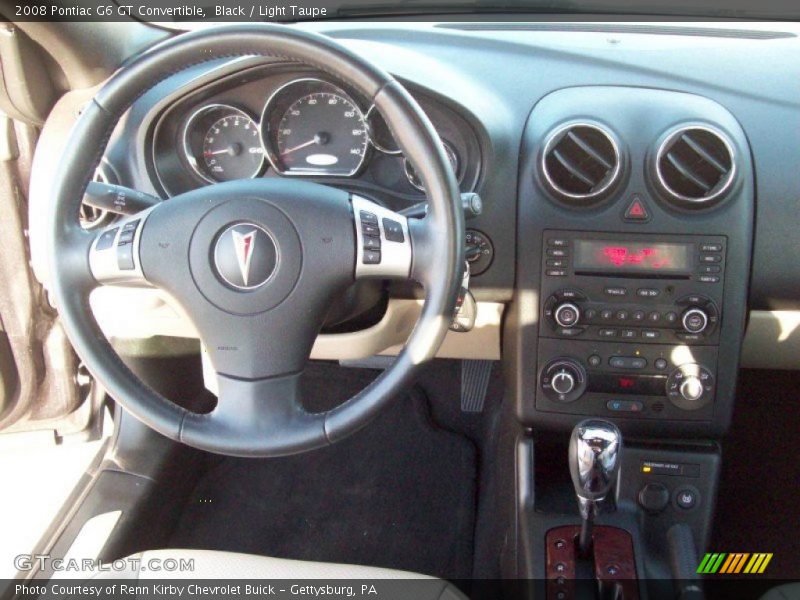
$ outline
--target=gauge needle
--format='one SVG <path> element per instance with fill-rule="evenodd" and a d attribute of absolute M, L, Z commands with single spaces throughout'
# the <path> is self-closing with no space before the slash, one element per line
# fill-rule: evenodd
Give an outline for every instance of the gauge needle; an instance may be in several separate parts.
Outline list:
<path fill-rule="evenodd" d="M 310 146 L 314 144 L 323 145 L 327 144 L 330 137 L 326 132 L 321 132 L 317 134 L 310 140 L 281 152 L 281 156 L 284 156 L 301 149 Z"/>
<path fill-rule="evenodd" d="M 297 145 L 281 153 L 281 156 L 284 156 L 306 147 L 310 146 L 317 143 L 316 137 L 306 142 L 298 145 Z"/>
<path fill-rule="evenodd" d="M 204 156 L 212 156 L 224 154 L 228 154 L 232 156 L 236 156 L 241 153 L 241 144 L 232 144 L 231 146 L 218 150 L 212 151 L 208 151 L 204 152 Z"/>

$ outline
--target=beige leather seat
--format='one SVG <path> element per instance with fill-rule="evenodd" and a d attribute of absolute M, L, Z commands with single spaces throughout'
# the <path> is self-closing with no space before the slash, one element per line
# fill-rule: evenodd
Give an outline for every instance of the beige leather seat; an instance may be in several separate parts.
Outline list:
<path fill-rule="evenodd" d="M 466 600 L 466 596 L 447 581 L 410 572 L 374 567 L 283 559 L 219 551 L 176 549 L 164 549 L 143 552 L 124 559 L 129 566 L 128 570 L 118 570 L 106 572 L 95 577 L 105 579 L 147 580 L 157 579 L 182 580 L 227 580 L 231 579 L 268 580 L 292 580 L 299 583 L 303 580 L 361 580 L 358 582 L 342 582 L 341 585 L 355 585 L 360 593 L 360 583 L 375 585 L 382 600 L 406 600 L 412 598 L 422 600 Z M 177 569 L 181 564 L 185 565 L 191 560 L 191 568 Z"/>

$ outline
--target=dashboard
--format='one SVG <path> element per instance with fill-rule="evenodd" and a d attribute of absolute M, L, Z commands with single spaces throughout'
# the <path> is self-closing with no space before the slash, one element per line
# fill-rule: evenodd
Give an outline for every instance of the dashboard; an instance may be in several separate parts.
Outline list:
<path fill-rule="evenodd" d="M 729 423 L 740 357 L 749 366 L 795 368 L 800 364 L 800 261 L 795 260 L 800 228 L 800 81 L 800 29 L 790 24 L 759 24 L 379 23 L 317 22 L 299 25 L 332 36 L 395 75 L 424 108 L 438 132 L 462 192 L 477 192 L 483 200 L 483 213 L 467 222 L 469 244 L 475 247 L 470 284 L 479 312 L 473 331 L 449 334 L 440 356 L 504 360 L 522 422 L 549 427 L 568 427 L 576 415 L 599 414 L 619 418 L 631 432 L 719 436 Z M 300 177 L 349 190 L 398 212 L 424 203 L 425 193 L 375 108 L 341 82 L 303 65 L 248 57 L 205 63 L 170 76 L 142 96 L 122 119 L 105 152 L 103 176 L 165 199 L 219 181 L 248 177 Z M 340 302 L 353 306 L 319 337 L 314 357 L 347 360 L 397 353 L 419 308 L 420 291 L 408 285 L 379 285 Z M 92 307 L 109 335 L 121 339 L 195 335 L 168 299 L 152 299 L 149 290 L 103 289 Z M 41 134 L 48 147 L 37 156 L 31 200 L 32 260 L 41 280 L 48 277 L 36 245 L 37 211 L 46 210 L 47 165 L 56 159 L 79 106 L 91 96 L 92 90 L 66 95 Z"/>

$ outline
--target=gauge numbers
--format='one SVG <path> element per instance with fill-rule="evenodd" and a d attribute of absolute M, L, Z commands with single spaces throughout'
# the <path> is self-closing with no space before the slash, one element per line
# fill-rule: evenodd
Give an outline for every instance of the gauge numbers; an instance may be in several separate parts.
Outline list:
<path fill-rule="evenodd" d="M 252 178 L 260 173 L 264 160 L 258 125 L 244 112 L 231 106 L 217 104 L 206 106 L 198 110 L 187 122 L 184 137 L 185 157 L 197 175 L 210 182 L 218 182 Z"/>

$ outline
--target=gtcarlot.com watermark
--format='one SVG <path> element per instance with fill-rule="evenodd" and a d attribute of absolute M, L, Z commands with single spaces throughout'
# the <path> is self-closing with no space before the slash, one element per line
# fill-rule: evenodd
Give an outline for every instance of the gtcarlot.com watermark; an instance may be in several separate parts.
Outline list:
<path fill-rule="evenodd" d="M 180 572 L 193 572 L 195 568 L 195 559 L 151 558 L 143 559 L 135 557 L 131 557 L 115 560 L 111 562 L 102 562 L 96 559 L 55 558 L 45 554 L 20 554 L 14 558 L 15 568 L 19 571 L 29 571 L 33 570 L 48 571 L 55 573 L 81 573 L 92 574 L 108 572 L 144 572 L 142 571 L 171 573 Z"/>

